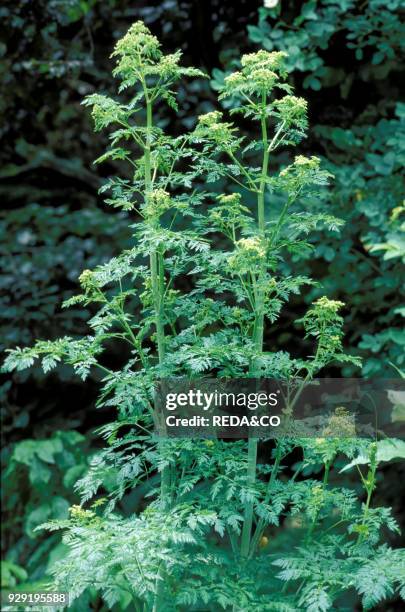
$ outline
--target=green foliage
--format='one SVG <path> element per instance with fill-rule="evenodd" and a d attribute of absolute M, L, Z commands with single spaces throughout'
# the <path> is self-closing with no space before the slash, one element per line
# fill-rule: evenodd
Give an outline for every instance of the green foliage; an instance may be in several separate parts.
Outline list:
<path fill-rule="evenodd" d="M 58 535 L 47 537 L 35 531 L 38 526 L 48 519 L 67 519 L 69 507 L 76 497 L 73 491 L 73 486 L 76 481 L 87 469 L 88 445 L 84 436 L 75 431 L 57 431 L 45 439 L 27 439 L 3 450 L 3 454 L 11 453 L 6 470 L 3 474 L 2 501 L 3 514 L 2 533 L 8 544 L 8 557 L 2 572 L 8 587 L 13 587 L 18 582 L 27 583 L 28 572 L 31 580 L 36 581 L 42 578 L 45 571 L 64 551 Z M 23 567 L 19 569 L 15 562 L 22 559 Z"/>
<path fill-rule="evenodd" d="M 1 561 L 1 574 L 2 578 L 1 583 L 1 587 L 6 589 L 15 587 L 20 582 L 24 582 L 27 578 L 27 572 L 21 567 L 11 562 L 7 561 Z"/>
<path fill-rule="evenodd" d="M 377 448 L 376 453 L 376 459 L 377 463 L 385 461 L 391 461 L 395 459 L 401 460 L 405 459 L 405 444 L 403 440 L 392 438 L 394 439 L 387 439 L 381 440 L 376 443 Z M 370 462 L 370 458 L 368 456 L 360 455 L 357 457 L 341 470 L 342 472 L 356 465 L 366 464 Z"/>
<path fill-rule="evenodd" d="M 372 0 L 358 10 L 354 0 L 345 0 L 341 2 L 324 0 L 319 3 L 309 0 L 295 13 L 292 2 L 279 3 L 276 9 L 259 8 L 259 21 L 257 26 L 248 26 L 249 35 L 251 40 L 270 51 L 282 49 L 290 51 L 286 67 L 289 72 L 296 70 L 305 73 L 304 87 L 318 91 L 322 88 L 339 85 L 343 97 L 347 96 L 354 82 L 355 72 L 359 71 L 359 78 L 367 82 L 376 74 L 379 79 L 386 77 L 389 72 L 398 68 L 397 59 L 403 50 L 405 29 L 400 17 L 401 5 L 399 0 L 387 3 L 376 0 Z M 338 35 L 343 38 L 345 47 L 350 55 L 354 72 L 345 72 L 333 62 L 329 65 L 323 53 Z M 364 59 L 363 66 L 357 63 Z"/>
<path fill-rule="evenodd" d="M 326 167 L 336 176 L 331 201 L 331 212 L 347 222 L 344 239 L 337 241 L 333 235 L 312 238 L 316 255 L 325 261 L 326 268 L 318 271 L 324 287 L 332 297 L 341 298 L 350 292 L 351 312 L 346 321 L 348 336 L 352 344 L 357 344 L 363 356 L 363 376 L 390 376 L 394 372 L 388 362 L 401 368 L 404 359 L 401 309 L 398 305 L 403 297 L 403 226 L 401 220 L 404 181 L 401 172 L 404 163 L 403 111 L 401 103 L 395 106 L 397 76 L 402 66 L 404 31 L 400 2 L 369 2 L 358 12 L 355 2 L 306 2 L 302 7 L 288 2 L 279 3 L 275 9 L 259 9 L 258 25 L 248 27 L 250 39 L 270 50 L 289 51 L 285 67 L 304 90 L 323 91 L 333 98 L 334 107 L 327 101 L 314 120 L 321 124 L 314 129 L 318 146 L 324 154 Z M 373 95 L 359 104 L 362 83 Z M 307 274 L 312 261 L 308 254 L 302 272 Z M 318 293 L 313 289 L 308 296 L 309 301 Z M 217 71 L 216 82 L 223 76 Z"/>
<path fill-rule="evenodd" d="M 360 361 L 344 349 L 340 301 L 320 296 L 294 323 L 296 343 L 306 335 L 311 351 L 302 357 L 268 347 L 266 330 L 277 321 L 289 300 L 315 281 L 288 268 L 295 257 L 301 261 L 312 248 L 312 235 L 319 231 L 337 232 L 342 221 L 322 208 L 330 176 L 318 157 L 300 155 L 277 171 L 270 167 L 270 157 L 284 145 L 296 146 L 307 133 L 307 105 L 286 81 L 286 53 L 262 51 L 241 56 L 241 69 L 225 78 L 220 97 L 228 102 L 229 118 L 216 110 L 199 116 L 195 129 L 174 138 L 155 122 L 155 107 L 163 102 L 176 109 L 175 84 L 180 78 L 202 76 L 201 71 L 180 66 L 180 54 L 163 55 L 158 41 L 141 22 L 136 22 L 114 48 L 119 93 L 131 94 L 125 102 L 100 93 L 88 95 L 84 104 L 91 107 L 96 130 L 107 129 L 111 148 L 97 161 L 120 160 L 131 168 L 131 178 L 111 177 L 101 191 L 111 195 L 106 204 L 134 213 L 133 244 L 116 257 L 80 274 L 81 293 L 64 304 L 93 308 L 87 335 L 35 342 L 34 347 L 10 350 L 4 366 L 7 371 L 25 369 L 39 359 L 45 372 L 65 362 L 84 380 L 97 371 L 102 378 L 99 406 L 116 408 L 117 419 L 99 430 L 109 445 L 93 457 L 88 470 L 75 485 L 82 495 L 82 506 L 72 505 L 68 515 L 64 496 L 54 497 L 54 505 L 38 503 L 27 518 L 26 529 L 63 530 L 66 551 L 51 569 L 56 586 L 76 599 L 86 594 L 90 580 L 110 609 L 184 610 L 196 607 L 212 609 L 324 611 L 333 608 L 352 588 L 367 608 L 383 600 L 402 587 L 403 552 L 379 543 L 383 529 L 399 531 L 389 508 L 371 506 L 382 444 L 357 439 L 290 439 L 266 446 L 263 460 L 258 458 L 258 441 L 158 440 L 152 432 L 153 383 L 161 376 L 254 376 L 301 377 L 304 383 L 335 362 L 357 366 Z M 74 440 L 62 432 L 45 441 L 24 441 L 15 448 L 11 465 L 30 465 L 29 478 L 37 484 L 49 483 L 57 456 Z M 365 504 L 338 479 L 329 483 L 335 461 L 367 456 L 368 474 L 359 473 L 366 497 Z M 111 341 L 120 342 L 124 364 L 114 369 L 103 360 Z M 137 500 L 135 511 L 124 517 L 117 506 L 127 493 Z M 302 456 L 292 475 L 286 463 L 294 452 Z M 247 137 L 232 118 L 240 116 L 250 127 Z M 323 470 L 323 482 L 307 476 L 317 466 Z M 212 194 L 202 190 L 202 183 L 212 185 Z M 85 509 L 83 505 L 99 494 L 103 495 Z M 72 482 L 81 475 L 72 471 Z M 230 189 L 222 190 L 226 178 Z"/>
<path fill-rule="evenodd" d="M 333 208 L 338 208 L 347 220 L 350 226 L 345 243 L 338 245 L 330 243 L 317 246 L 316 251 L 328 260 L 335 254 L 328 266 L 329 278 L 325 278 L 326 286 L 331 287 L 333 283 L 337 291 L 350 281 L 353 291 L 361 292 L 362 298 L 354 300 L 354 317 L 360 318 L 369 308 L 372 315 L 372 322 L 367 324 L 367 328 L 353 334 L 354 340 L 360 339 L 359 348 L 368 355 L 363 371 L 364 376 L 389 374 L 390 370 L 380 357 L 384 356 L 399 367 L 403 364 L 404 340 L 402 329 L 403 314 L 400 307 L 403 291 L 403 256 L 401 249 L 403 214 L 401 203 L 403 191 L 403 178 L 401 174 L 404 159 L 403 142 L 404 123 L 400 103 L 392 120 L 382 119 L 374 126 L 354 126 L 342 139 L 338 131 L 322 125 L 316 129 L 321 137 L 333 142 L 333 148 L 327 147 L 333 163 L 329 167 L 336 177 L 336 190 L 332 202 Z M 348 266 L 345 273 L 338 273 L 338 268 L 344 260 Z M 354 145 L 349 141 L 354 137 Z"/>
<path fill-rule="evenodd" d="M 336 549 L 341 547 L 341 541 L 337 538 L 330 537 L 311 546 L 299 549 L 297 556 L 287 556 L 272 563 L 282 569 L 277 576 L 284 581 L 303 581 L 305 586 L 301 590 L 298 602 L 299 609 L 311 610 L 311 612 L 323 612 L 332 608 L 332 601 L 330 591 L 336 593 L 343 589 L 354 588 L 361 594 L 364 609 L 370 609 L 392 595 L 396 587 L 402 588 L 405 579 L 404 570 L 404 556 L 401 551 L 393 550 L 383 545 L 374 551 L 365 546 L 361 551 L 361 555 L 370 555 L 368 560 L 359 566 L 359 551 L 354 547 L 345 547 L 342 558 L 336 557 Z"/>

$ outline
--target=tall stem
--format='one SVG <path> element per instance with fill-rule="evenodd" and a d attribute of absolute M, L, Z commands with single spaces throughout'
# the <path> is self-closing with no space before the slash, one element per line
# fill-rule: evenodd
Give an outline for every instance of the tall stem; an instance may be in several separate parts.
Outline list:
<path fill-rule="evenodd" d="M 268 139 L 266 117 L 266 94 L 263 92 L 262 99 L 262 108 L 261 125 L 263 149 L 263 156 L 259 190 L 257 202 L 258 206 L 258 228 L 260 233 L 264 235 L 265 229 L 265 220 L 264 199 L 269 160 Z"/>
<path fill-rule="evenodd" d="M 162 253 L 158 249 L 153 248 L 150 253 L 150 266 L 151 282 L 158 353 L 158 363 L 162 365 L 165 355 L 164 312 L 164 305 L 163 301 L 164 291 L 164 259 Z M 152 185 L 151 154 L 153 121 L 152 112 L 152 104 L 145 87 L 146 113 L 146 141 L 144 157 L 145 163 L 145 193 L 146 201 L 150 196 Z M 170 504 L 171 471 L 170 466 L 166 466 L 162 469 L 161 476 L 161 482 L 160 493 L 161 505 L 164 510 L 167 510 Z M 153 606 L 153 612 L 159 612 L 163 609 L 162 607 L 164 596 L 164 582 L 162 578 L 162 570 L 159 569 L 156 582 L 156 591 Z M 164 440 L 160 440 L 158 447 L 162 450 Z M 157 225 L 157 220 L 153 222 Z"/>
<path fill-rule="evenodd" d="M 276 449 L 275 462 L 274 462 L 270 478 L 268 484 L 265 497 L 263 503 L 267 504 L 270 498 L 273 486 L 275 482 L 277 477 L 282 456 L 282 448 L 281 444 L 278 444 Z M 249 556 L 251 557 L 255 552 L 260 539 L 263 533 L 265 527 L 265 523 L 262 517 L 258 523 L 256 529 L 252 538 Z"/>
<path fill-rule="evenodd" d="M 156 331 L 159 363 L 162 363 L 165 355 L 165 342 L 163 318 L 163 294 L 161 290 L 162 278 L 164 278 L 163 259 L 155 247 L 150 254 L 150 264 L 152 293 L 154 306 Z M 147 98 L 146 101 L 147 127 L 145 153 L 145 184 L 146 198 L 148 198 L 152 186 L 151 159 L 151 152 L 152 130 L 153 125 L 152 116 L 152 102 Z"/>
<path fill-rule="evenodd" d="M 324 469 L 324 475 L 322 483 L 322 488 L 324 493 L 328 484 L 330 470 L 333 459 L 331 459 L 326 461 Z M 307 532 L 306 539 L 308 541 L 312 539 L 312 535 L 316 525 L 322 506 L 320 506 L 317 511 L 309 527 Z"/>
<path fill-rule="evenodd" d="M 251 532 L 253 520 L 253 500 L 249 500 L 246 504 L 245 509 L 241 540 L 241 556 L 247 558 L 249 554 Z M 257 448 L 257 438 L 249 438 L 248 443 L 248 455 L 247 478 L 247 488 L 253 487 L 255 482 L 256 474 Z"/>
<path fill-rule="evenodd" d="M 265 234 L 265 206 L 264 206 L 266 183 L 269 161 L 268 140 L 266 118 L 266 95 L 263 91 L 262 98 L 262 105 L 261 126 L 263 150 L 263 157 L 259 188 L 257 199 L 257 208 L 258 230 L 260 237 L 264 238 Z M 265 297 L 263 285 L 263 279 L 266 269 L 265 260 L 258 275 L 259 283 L 255 305 L 254 343 L 257 355 L 263 351 L 264 323 L 264 303 Z M 241 556 L 247 559 L 249 555 L 253 518 L 254 499 L 246 502 L 244 514 L 244 520 L 241 539 Z M 249 438 L 248 445 L 247 478 L 247 488 L 253 489 L 256 478 L 257 448 L 258 442 L 257 438 Z M 256 368 L 254 363 L 251 371 L 254 375 Z"/>
<path fill-rule="evenodd" d="M 358 537 L 358 543 L 362 542 L 365 536 L 366 531 L 367 527 L 367 520 L 369 515 L 371 499 L 375 487 L 376 479 L 377 466 L 376 451 L 376 445 L 372 445 L 370 456 L 370 467 L 366 479 L 362 478 L 363 484 L 365 487 L 367 494 L 366 502 L 364 508 L 361 526 Z"/>
<path fill-rule="evenodd" d="M 155 247 L 150 254 L 150 266 L 152 293 L 154 308 L 159 364 L 162 364 L 165 356 L 164 313 L 163 297 L 164 293 L 164 262 L 163 255 Z M 149 197 L 152 184 L 151 177 L 151 150 L 153 119 L 152 116 L 152 103 L 146 94 L 146 129 L 145 164 L 145 186 L 146 198 Z M 170 470 L 168 466 L 162 469 L 161 484 L 161 501 L 163 506 L 167 506 L 170 489 Z"/>
<path fill-rule="evenodd" d="M 265 199 L 266 181 L 268 173 L 269 158 L 268 141 L 266 118 L 266 94 L 262 93 L 262 107 L 261 126 L 263 149 L 263 157 L 259 188 L 257 200 L 258 230 L 260 237 L 264 238 L 265 234 Z M 266 268 L 265 261 L 260 271 L 259 278 L 259 287 L 256 305 L 254 336 L 255 347 L 258 353 L 262 352 L 263 348 L 264 322 L 264 301 L 265 297 L 262 285 L 263 278 Z"/>

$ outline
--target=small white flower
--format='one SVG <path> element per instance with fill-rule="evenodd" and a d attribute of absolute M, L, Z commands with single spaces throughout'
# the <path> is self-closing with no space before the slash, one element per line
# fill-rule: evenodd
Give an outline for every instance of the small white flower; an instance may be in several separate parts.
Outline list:
<path fill-rule="evenodd" d="M 270 9 L 275 8 L 277 5 L 279 0 L 264 0 L 264 7 Z"/>

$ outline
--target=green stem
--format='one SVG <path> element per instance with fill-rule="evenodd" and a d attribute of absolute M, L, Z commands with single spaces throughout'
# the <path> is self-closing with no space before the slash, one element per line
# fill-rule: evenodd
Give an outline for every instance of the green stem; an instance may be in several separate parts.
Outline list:
<path fill-rule="evenodd" d="M 367 526 L 367 521 L 369 513 L 370 506 L 372 494 L 375 487 L 377 466 L 376 453 L 376 446 L 374 446 L 371 451 L 370 464 L 370 468 L 367 475 L 367 479 L 362 479 L 367 492 L 367 496 L 362 519 L 361 528 L 358 537 L 358 543 L 361 543 L 363 541 L 365 534 L 365 530 Z"/>
<path fill-rule="evenodd" d="M 364 529 L 366 528 L 366 522 L 368 517 L 371 499 L 373 487 L 372 489 L 371 487 L 367 489 L 367 497 L 363 515 L 361 527 Z M 364 538 L 364 531 L 361 531 L 358 536 L 358 543 L 362 542 Z"/>
<path fill-rule="evenodd" d="M 263 153 L 262 168 L 261 172 L 259 190 L 257 198 L 257 207 L 258 229 L 260 236 L 264 238 L 265 234 L 265 217 L 264 200 L 269 161 L 268 140 L 266 118 L 266 94 L 264 91 L 262 95 L 261 133 L 262 131 Z M 266 265 L 264 261 L 259 274 L 259 284 L 255 307 L 254 341 L 257 354 L 263 352 L 264 322 L 264 303 L 265 297 L 263 283 L 260 284 L 260 280 L 262 280 L 266 270 Z M 244 514 L 244 520 L 241 539 L 241 556 L 246 559 L 249 556 L 253 518 L 254 501 L 253 499 L 246 502 Z M 247 478 L 247 487 L 253 489 L 256 478 L 257 448 L 259 441 L 255 438 L 249 438 L 248 445 Z M 254 375 L 255 367 L 253 363 L 252 372 Z"/>
<path fill-rule="evenodd" d="M 160 287 L 160 274 L 158 258 L 159 256 L 157 251 L 152 251 L 150 255 L 150 264 L 151 276 L 152 292 L 155 315 L 155 322 L 159 364 L 163 362 L 165 355 L 165 340 L 163 318 L 163 302 Z"/>
<path fill-rule="evenodd" d="M 163 302 L 162 283 L 164 284 L 163 256 L 157 249 L 153 249 L 150 254 L 150 266 L 152 295 L 154 308 L 159 364 L 162 364 L 165 356 L 165 342 L 163 318 Z M 152 131 L 153 124 L 152 117 L 152 104 L 145 86 L 146 114 L 146 143 L 144 156 L 145 166 L 145 198 L 149 198 L 152 184 L 151 163 L 151 153 Z M 160 495 L 162 509 L 167 510 L 170 504 L 171 471 L 169 466 L 165 466 L 162 471 L 161 476 L 161 486 Z M 162 570 L 160 567 L 157 578 L 155 598 L 152 610 L 161 611 L 164 594 L 164 583 L 161 578 Z M 162 450 L 163 444 L 163 439 L 159 443 L 160 450 Z"/>
<path fill-rule="evenodd" d="M 282 132 L 285 127 L 285 122 L 282 122 L 280 126 L 274 136 L 272 140 L 268 146 L 268 152 L 270 152 L 273 150 L 274 150 L 279 134 Z"/>
<path fill-rule="evenodd" d="M 268 173 L 269 159 L 268 140 L 266 118 L 265 110 L 266 108 L 266 93 L 262 94 L 262 108 L 261 125 L 263 148 L 263 154 L 262 167 L 260 179 L 259 192 L 257 198 L 258 230 L 261 237 L 264 238 L 265 234 L 265 199 L 266 181 Z M 259 275 L 259 288 L 256 306 L 255 335 L 254 342 L 259 353 L 263 350 L 264 320 L 264 304 L 265 296 L 261 281 L 263 281 L 263 277 L 266 269 L 264 263 Z"/>
<path fill-rule="evenodd" d="M 267 504 L 270 499 L 272 489 L 277 477 L 280 464 L 282 456 L 282 450 L 281 443 L 277 445 L 275 460 L 272 470 L 270 478 L 268 484 L 265 496 L 263 503 Z M 265 523 L 263 518 L 261 518 L 258 523 L 251 542 L 249 557 L 253 556 L 256 550 L 258 544 L 263 533 L 265 527 Z"/>
<path fill-rule="evenodd" d="M 284 206 L 281 213 L 276 225 L 271 236 L 269 242 L 270 247 L 274 244 L 275 240 L 277 237 L 280 229 L 283 223 L 291 203 L 289 199 Z"/>
<path fill-rule="evenodd" d="M 309 527 L 307 532 L 306 539 L 308 541 L 312 538 L 312 534 L 314 530 L 321 510 L 322 505 L 318 509 Z M 326 461 L 325 466 L 324 475 L 322 485 L 323 490 L 325 490 L 327 486 L 329 477 L 330 469 L 333 459 Z"/>
<path fill-rule="evenodd" d="M 158 350 L 159 363 L 162 363 L 165 355 L 165 343 L 163 317 L 163 295 L 161 290 L 162 282 L 162 278 L 164 282 L 163 258 L 157 249 L 153 249 L 150 254 L 150 265 L 152 292 L 155 314 L 155 322 Z M 146 126 L 147 130 L 146 135 L 145 160 L 145 184 L 146 198 L 149 197 L 152 181 L 151 170 L 151 146 L 152 128 L 153 124 L 152 119 L 152 104 L 146 95 L 146 103 L 147 121 Z"/>
<path fill-rule="evenodd" d="M 264 234 L 265 228 L 264 199 L 269 160 L 268 142 L 266 118 L 265 110 L 266 104 L 266 94 L 263 92 L 262 99 L 262 104 L 263 106 L 261 120 L 261 124 L 263 147 L 264 148 L 261 173 L 258 197 L 258 226 L 260 234 Z"/>
<path fill-rule="evenodd" d="M 232 160 L 238 167 L 241 171 L 243 175 L 247 178 L 248 182 L 251 186 L 251 191 L 256 192 L 257 192 L 257 189 L 254 181 L 248 172 L 245 168 L 242 163 L 240 163 L 231 150 L 227 151 Z"/>
<path fill-rule="evenodd" d="M 323 487 L 326 488 L 328 482 L 330 469 L 331 465 L 331 461 L 327 461 L 325 465 L 325 468 L 323 482 Z"/>
<path fill-rule="evenodd" d="M 241 556 L 247 559 L 249 552 L 251 531 L 253 519 L 253 500 L 246 503 L 241 541 Z M 254 485 L 256 476 L 257 446 L 257 439 L 250 438 L 248 442 L 248 456 L 247 479 L 246 483 L 248 488 L 252 489 Z"/>
<path fill-rule="evenodd" d="M 121 309 L 119 314 L 118 315 L 119 320 L 122 325 L 126 331 L 130 339 L 131 344 L 132 343 L 134 347 L 138 348 L 138 344 L 135 336 L 131 328 L 127 322 L 125 318 L 125 314 L 123 310 Z"/>

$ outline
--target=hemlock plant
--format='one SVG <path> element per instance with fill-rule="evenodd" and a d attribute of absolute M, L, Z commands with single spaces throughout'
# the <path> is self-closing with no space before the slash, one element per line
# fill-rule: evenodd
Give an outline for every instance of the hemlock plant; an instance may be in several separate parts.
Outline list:
<path fill-rule="evenodd" d="M 397 230 L 404 221 L 402 205 L 404 189 L 403 167 L 404 163 L 405 115 L 403 104 L 394 102 L 397 95 L 384 86 L 384 95 L 364 98 L 364 105 L 357 106 L 356 88 L 363 83 L 369 92 L 374 88 L 380 91 L 381 79 L 401 69 L 400 60 L 405 43 L 405 24 L 400 15 L 402 3 L 397 0 L 387 3 L 373 0 L 357 10 L 358 5 L 352 0 L 337 2 L 321 0 L 316 4 L 316 21 L 313 5 L 306 3 L 279 3 L 274 11 L 260 8 L 257 26 L 248 26 L 250 40 L 268 50 L 289 51 L 286 67 L 292 79 L 302 83 L 304 89 L 329 92 L 336 106 L 338 99 L 341 107 L 335 117 L 324 108 L 314 119 L 311 132 L 317 143 L 317 149 L 325 155 L 324 166 L 336 176 L 328 208 L 344 218 L 346 223 L 343 236 L 315 234 L 311 239 L 319 266 L 328 268 L 321 273 L 324 289 L 331 297 L 346 294 L 349 288 L 353 297 L 345 325 L 350 343 L 354 350 L 358 347 L 362 356 L 362 377 L 389 377 L 404 369 L 405 357 L 404 311 L 397 305 L 403 302 L 403 269 L 405 245 Z M 311 255 L 301 260 L 298 270 L 307 270 L 312 260 Z M 315 286 L 306 295 L 306 302 L 318 294 Z M 223 80 L 223 73 L 215 69 L 215 80 Z M 344 370 L 347 376 L 355 375 L 348 365 Z M 343 118 L 346 112 L 351 117 L 349 126 Z M 337 58 L 341 48 L 345 48 L 345 55 Z"/>
<path fill-rule="evenodd" d="M 97 93 L 86 98 L 85 105 L 91 107 L 96 130 L 110 128 L 111 147 L 97 162 L 113 158 L 131 166 L 132 180 L 113 177 L 102 189 L 113 207 L 134 212 L 134 246 L 106 264 L 80 274 L 81 294 L 69 300 L 64 306 L 93 305 L 97 311 L 90 321 L 88 336 L 37 342 L 33 348 L 11 350 L 5 365 L 7 370 L 27 368 L 39 358 L 45 371 L 67 362 L 84 381 L 92 368 L 101 374 L 100 406 L 116 407 L 117 419 L 99 429 L 108 447 L 97 453 L 86 476 L 75 485 L 82 495 L 82 506 L 72 506 L 68 519 L 46 523 L 47 530 L 62 529 L 69 552 L 53 568 L 55 586 L 76 600 L 89 588 L 97 589 L 110 608 L 144 611 L 197 610 L 326 610 L 359 597 L 366 609 L 404 588 L 404 553 L 379 542 L 381 529 L 399 530 L 388 508 L 372 507 L 378 465 L 388 457 L 379 451 L 381 443 L 350 438 L 284 439 L 276 442 L 175 439 L 158 439 L 153 432 L 152 409 L 153 384 L 161 377 L 266 377 L 311 379 L 332 363 L 357 362 L 342 349 L 342 303 L 320 297 L 297 323 L 313 344 L 313 354 L 304 359 L 266 349 L 265 328 L 276 334 L 276 322 L 288 297 L 314 281 L 304 276 L 283 276 L 283 261 L 288 253 L 299 254 L 311 248 L 307 238 L 315 228 L 338 229 L 342 222 L 320 209 L 315 196 L 331 178 L 316 158 L 299 155 L 277 175 L 271 172 L 271 155 L 280 147 L 298 145 L 307 130 L 306 101 L 295 96 L 286 80 L 285 53 L 261 51 L 241 57 L 241 69 L 226 78 L 220 97 L 229 99 L 230 119 L 215 111 L 199 117 L 194 131 L 173 138 L 155 123 L 156 105 L 165 103 L 176 110 L 175 83 L 185 77 L 202 77 L 200 70 L 180 67 L 181 54 L 163 55 L 158 40 L 138 21 L 116 45 L 118 92 L 126 94 L 127 104 Z M 367 502 L 362 504 L 353 490 L 328 482 L 346 456 L 349 469 L 356 465 Z M 103 354 L 111 340 L 122 343 L 123 367 L 113 370 L 106 366 Z M 225 193 L 203 191 L 202 184 L 218 185 L 223 178 L 231 188 Z M 241 116 L 252 137 L 242 136 L 232 117 Z M 404 454 L 393 442 L 389 459 Z M 120 507 L 133 505 L 124 517 Z"/>

